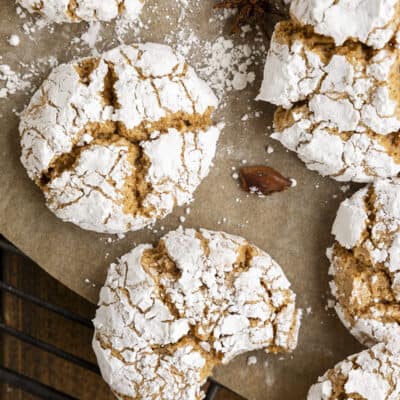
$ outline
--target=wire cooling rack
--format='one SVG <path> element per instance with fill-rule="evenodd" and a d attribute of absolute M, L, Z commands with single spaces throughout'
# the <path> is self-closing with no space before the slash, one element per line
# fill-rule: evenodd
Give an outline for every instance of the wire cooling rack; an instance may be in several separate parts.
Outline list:
<path fill-rule="evenodd" d="M 100 374 L 100 370 L 96 364 L 76 356 L 46 342 L 40 340 L 22 331 L 12 328 L 5 323 L 4 313 L 5 311 L 2 302 L 0 302 L 0 333 L 11 336 L 20 341 L 33 346 L 42 351 L 49 353 L 94 373 Z M 41 399 L 52 400 L 79 400 L 70 396 L 27 376 L 21 374 L 4 366 L 2 360 L 0 360 L 0 382 L 4 383 L 33 395 Z M 88 319 L 48 302 L 10 285 L 4 278 L 4 266 L 0 256 L 0 295 L 8 294 L 47 310 L 77 324 L 93 329 L 92 322 Z M 209 379 L 206 397 L 206 400 L 215 400 L 221 390 L 223 390 L 234 393 L 213 379 Z M 0 253 L 6 252 L 10 252 L 26 258 L 27 256 L 0 235 Z"/>

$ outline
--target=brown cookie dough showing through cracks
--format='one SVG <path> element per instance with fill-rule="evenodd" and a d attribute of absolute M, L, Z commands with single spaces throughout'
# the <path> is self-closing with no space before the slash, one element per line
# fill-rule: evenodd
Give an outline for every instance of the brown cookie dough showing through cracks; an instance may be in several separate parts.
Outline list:
<path fill-rule="evenodd" d="M 221 126 L 213 126 L 211 115 L 218 102 L 209 88 L 197 77 L 189 66 L 179 59 L 168 75 L 155 76 L 141 68 L 147 67 L 151 71 L 152 66 L 141 66 L 150 57 L 154 57 L 157 51 L 156 45 L 150 45 L 149 49 L 133 48 L 138 53 L 136 61 L 132 61 L 122 48 L 118 48 L 98 58 L 84 59 L 73 65 L 73 70 L 78 76 L 79 82 L 73 84 L 70 103 L 64 110 L 48 96 L 54 87 L 46 88 L 46 84 L 41 88 L 23 114 L 21 128 L 23 153 L 22 160 L 29 173 L 45 194 L 50 208 L 56 213 L 60 211 L 62 219 L 70 220 L 87 229 L 116 233 L 138 229 L 171 211 L 173 203 L 181 205 L 191 200 L 192 192 L 208 172 Z M 120 221 L 107 228 L 107 214 L 112 218 L 114 211 L 93 216 L 98 221 L 75 222 L 73 217 L 62 212 L 81 202 L 82 198 L 91 194 L 90 187 L 97 191 L 105 201 L 110 200 L 106 207 L 117 208 L 121 216 Z M 66 114 L 71 126 L 66 122 L 62 130 L 74 130 L 66 133 L 68 142 L 61 145 L 56 128 L 51 132 L 46 120 L 53 119 L 51 107 L 60 112 L 75 114 L 74 118 Z M 101 174 L 101 166 L 94 165 L 96 159 L 100 164 L 102 155 L 113 160 L 113 164 Z M 89 193 L 74 179 L 79 176 L 83 178 L 97 174 L 88 185 Z M 131 118 L 137 119 L 133 107 L 138 107 L 137 111 L 145 117 L 131 128 L 124 121 Z M 73 98 L 76 90 L 85 95 L 87 90 L 92 98 L 78 100 L 89 104 L 75 104 Z M 66 185 L 72 190 L 82 191 L 82 195 L 67 195 L 62 191 L 61 184 Z M 33 141 L 37 139 L 46 142 L 43 146 L 52 148 L 49 156 Z M 130 83 L 129 71 L 135 71 L 139 83 Z M 48 86 L 64 85 L 64 82 L 54 82 L 57 78 L 49 80 Z M 170 49 L 164 45 L 159 47 L 169 56 Z M 98 86 L 101 90 L 92 94 L 93 86 Z M 90 159 L 92 152 L 98 152 L 94 160 Z M 41 117 L 43 126 L 36 126 Z M 104 75 L 103 82 L 99 82 L 100 74 Z M 93 118 L 90 114 L 94 112 L 99 116 Z M 57 117 L 55 124 L 63 124 Z M 105 154 L 110 149 L 112 156 Z M 115 191 L 110 197 L 109 190 Z M 135 96 L 145 96 L 142 100 Z M 90 101 L 94 104 L 90 110 Z M 132 48 L 125 48 L 126 53 Z"/>
<path fill-rule="evenodd" d="M 379 342 L 392 343 L 400 343 L 400 280 L 399 272 L 400 268 L 398 254 L 400 234 L 400 222 L 398 210 L 400 189 L 398 180 L 389 180 L 377 182 L 360 191 L 341 205 L 333 229 L 336 239 L 334 246 L 328 252 L 331 263 L 330 273 L 333 278 L 331 284 L 332 292 L 337 302 L 336 307 L 339 316 L 344 324 L 359 341 L 367 345 L 372 345 Z"/>
<path fill-rule="evenodd" d="M 316 34 L 311 27 L 300 25 L 293 21 L 283 21 L 276 25 L 265 67 L 265 77 L 258 99 L 268 101 L 278 106 L 274 119 L 274 132 L 272 136 L 290 150 L 295 151 L 311 170 L 315 170 L 324 176 L 330 176 L 339 181 L 371 182 L 375 177 L 394 177 L 400 170 L 400 50 L 396 48 L 394 40 L 381 49 L 377 50 L 355 41 L 349 40 L 340 46 L 336 46 L 332 38 Z"/>
<path fill-rule="evenodd" d="M 399 398 L 400 390 L 400 355 L 398 349 L 380 344 L 351 356 L 340 362 L 333 368 L 329 370 L 311 387 L 306 400 L 394 400 Z"/>
<path fill-rule="evenodd" d="M 201 388 L 215 366 L 227 363 L 240 354 L 250 351 L 262 349 L 271 353 L 290 352 L 296 347 L 301 313 L 295 306 L 295 295 L 281 269 L 266 253 L 241 238 L 221 232 L 187 230 L 179 229 L 165 235 L 156 247 L 141 245 L 122 257 L 118 264 L 111 265 L 105 285 L 101 291 L 99 305 L 94 322 L 95 334 L 93 345 L 104 378 L 119 399 L 166 400 L 195 400 L 204 398 Z"/>

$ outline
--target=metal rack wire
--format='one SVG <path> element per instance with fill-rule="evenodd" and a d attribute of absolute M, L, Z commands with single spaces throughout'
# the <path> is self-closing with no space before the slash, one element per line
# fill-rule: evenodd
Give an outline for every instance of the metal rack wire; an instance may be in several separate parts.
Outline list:
<path fill-rule="evenodd" d="M 4 383 L 16 388 L 20 389 L 41 399 L 50 400 L 78 400 L 53 388 L 19 373 L 4 366 L 0 359 L 0 382 Z M 5 323 L 4 312 L 3 306 L 1 307 L 0 314 L 0 333 L 12 336 L 18 340 L 33 346 L 40 350 L 49 353 L 95 373 L 100 374 L 98 366 L 84 359 L 62 350 L 57 347 L 33 337 L 22 331 L 12 328 Z M 81 316 L 43 300 L 12 286 L 4 281 L 3 270 L 3 266 L 0 258 L 0 294 L 2 295 L 6 293 L 22 300 L 36 305 L 73 322 L 87 327 L 93 329 L 91 321 Z M 214 400 L 221 389 L 229 390 L 214 380 L 210 379 L 206 396 L 206 400 Z M 0 256 L 2 252 L 11 252 L 22 257 L 26 257 L 22 252 L 1 236 L 0 237 Z"/>

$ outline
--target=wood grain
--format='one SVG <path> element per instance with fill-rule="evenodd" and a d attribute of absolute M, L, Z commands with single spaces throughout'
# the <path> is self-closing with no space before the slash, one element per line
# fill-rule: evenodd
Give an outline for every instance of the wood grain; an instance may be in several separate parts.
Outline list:
<path fill-rule="evenodd" d="M 0 356 L 1 364 L 41 382 L 78 399 L 85 400 L 113 400 L 113 396 L 100 376 L 28 345 L 24 344 L 9 336 L 0 334 Z M 53 313 L 8 294 L 3 294 L 1 303 L 4 322 L 8 325 L 46 342 L 50 343 L 66 351 L 95 363 L 95 357 L 91 348 L 91 329 L 69 321 Z M 95 306 L 77 295 L 55 280 L 30 261 L 16 255 L 0 253 L 3 278 L 6 282 L 26 292 L 76 313 L 86 318 L 93 318 L 95 311 Z M 4 400 L 33 400 L 34 397 L 14 388 L 0 384 L 0 398 Z M 241 399 L 223 390 L 218 395 L 218 400 L 236 400 Z"/>

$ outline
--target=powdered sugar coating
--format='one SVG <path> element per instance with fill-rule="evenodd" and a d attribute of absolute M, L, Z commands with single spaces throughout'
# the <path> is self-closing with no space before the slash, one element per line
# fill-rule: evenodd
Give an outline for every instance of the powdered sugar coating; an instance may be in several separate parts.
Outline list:
<path fill-rule="evenodd" d="M 333 233 L 337 242 L 328 255 L 331 261 L 330 274 L 334 277 L 331 283 L 332 293 L 337 301 L 335 308 L 340 318 L 348 329 L 363 343 L 370 345 L 379 342 L 391 342 L 400 343 L 400 234 L 400 179 L 378 180 L 373 184 L 355 193 L 352 197 L 341 204 L 333 228 Z"/>
<path fill-rule="evenodd" d="M 357 192 L 350 198 L 343 201 L 340 206 L 332 229 L 332 233 L 340 244 L 347 249 L 350 249 L 355 246 L 360 242 L 367 227 L 368 218 L 367 209 L 365 202 L 365 199 L 368 193 L 368 188 L 363 188 Z"/>
<path fill-rule="evenodd" d="M 144 0 L 54 0 L 17 0 L 17 3 L 26 9 L 31 13 L 39 13 L 46 21 L 58 23 L 66 22 L 97 21 L 110 21 L 121 15 L 130 20 L 136 19 L 139 15 L 143 6 Z"/>
<path fill-rule="evenodd" d="M 290 109 L 294 103 L 306 99 L 318 86 L 324 75 L 323 66 L 322 62 L 318 56 L 311 51 L 305 49 L 301 42 L 297 41 L 291 46 L 284 43 L 280 43 L 275 32 L 272 37 L 264 69 L 264 77 L 260 91 L 257 100 L 261 100 Z"/>
<path fill-rule="evenodd" d="M 317 383 L 311 387 L 306 400 L 333 400 L 338 399 L 349 400 L 361 398 L 365 400 L 394 400 L 399 398 L 400 394 L 400 355 L 397 348 L 389 347 L 382 344 L 378 344 L 370 349 L 351 356 L 339 363 L 332 369 L 327 371 L 323 376 L 319 378 Z"/>
<path fill-rule="evenodd" d="M 316 171 L 323 176 L 329 176 L 339 181 L 370 182 L 375 179 L 396 176 L 400 171 L 400 164 L 374 136 L 361 133 L 352 134 L 350 138 L 346 139 L 330 130 L 329 126 L 325 127 L 323 125 L 314 129 L 310 114 L 300 111 L 294 114 L 295 122 L 290 128 L 274 132 L 271 136 L 289 149 L 296 152 L 300 158 L 310 170 Z"/>
<path fill-rule="evenodd" d="M 221 232 L 187 230 L 179 229 L 165 235 L 157 248 L 147 245 L 140 245 L 127 254 L 116 264 L 111 265 L 105 285 L 100 294 L 99 308 L 94 321 L 95 333 L 93 344 L 103 376 L 119 398 L 193 400 L 202 398 L 201 387 L 215 364 L 228 362 L 241 353 L 258 349 L 277 351 L 292 351 L 296 346 L 301 313 L 295 307 L 295 295 L 290 288 L 290 284 L 278 264 L 266 253 L 247 243 L 244 239 Z"/>
<path fill-rule="evenodd" d="M 340 181 L 370 182 L 377 177 L 391 177 L 400 172 L 400 161 L 392 149 L 391 135 L 395 136 L 400 128 L 400 101 L 397 91 L 398 73 L 400 56 L 397 50 L 388 47 L 375 52 L 372 56 L 360 46 L 343 47 L 332 51 L 329 44 L 313 48 L 313 41 L 307 38 L 308 33 L 302 37 L 289 22 L 279 24 L 273 36 L 265 67 L 264 79 L 258 99 L 271 102 L 288 110 L 278 110 L 275 119 L 275 131 L 272 136 L 290 150 L 295 151 L 310 169 Z"/>
<path fill-rule="evenodd" d="M 314 29 L 316 33 L 331 37 L 335 40 L 336 45 L 342 45 L 346 40 L 351 39 L 359 41 L 367 45 L 377 49 L 383 48 L 394 36 L 399 26 L 398 20 L 400 7 L 400 2 L 396 0 L 341 0 L 337 1 L 331 0 L 292 0 L 290 9 L 291 15 L 299 22 L 305 25 L 311 25 Z"/>
<path fill-rule="evenodd" d="M 222 125 L 213 126 L 209 115 L 218 103 L 213 93 L 188 65 L 167 46 L 149 43 L 144 45 L 121 46 L 103 54 L 98 58 L 81 60 L 55 68 L 34 96 L 21 118 L 20 128 L 22 152 L 21 160 L 29 175 L 43 189 L 49 208 L 61 219 L 77 224 L 83 228 L 100 232 L 119 233 L 139 229 L 170 213 L 175 205 L 182 205 L 191 201 L 194 191 L 209 171 Z"/>

